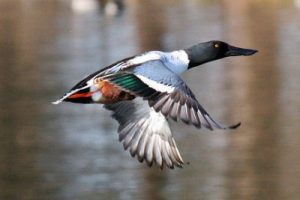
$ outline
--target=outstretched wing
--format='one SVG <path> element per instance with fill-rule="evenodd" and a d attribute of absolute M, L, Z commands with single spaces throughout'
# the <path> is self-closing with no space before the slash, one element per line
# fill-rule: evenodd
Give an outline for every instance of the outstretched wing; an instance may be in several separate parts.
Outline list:
<path fill-rule="evenodd" d="M 176 121 L 179 118 L 187 124 L 192 124 L 199 129 L 202 125 L 209 129 L 217 128 L 220 129 L 234 128 L 238 127 L 240 123 L 230 126 L 225 126 L 219 123 L 211 117 L 208 113 L 199 103 L 192 92 L 182 79 L 176 74 L 170 70 L 160 60 L 150 61 L 144 64 L 135 67 L 131 69 L 130 73 L 122 74 L 118 74 L 107 79 L 111 82 L 128 91 L 149 101 L 149 105 L 154 108 L 155 111 L 160 112 L 166 117 L 170 117 Z"/>
<path fill-rule="evenodd" d="M 110 104 L 103 106 L 107 109 L 113 111 L 112 117 L 116 119 L 119 123 L 118 134 L 119 132 L 119 141 L 122 142 L 125 150 L 129 149 L 130 153 L 132 157 L 136 156 L 140 162 L 146 161 L 146 163 L 150 166 L 155 163 L 162 168 L 166 166 L 170 168 L 175 168 L 173 166 L 182 167 L 183 161 L 177 147 L 166 119 L 162 114 L 155 111 L 141 98 L 137 98 L 131 101 L 124 101 L 113 104 Z"/>

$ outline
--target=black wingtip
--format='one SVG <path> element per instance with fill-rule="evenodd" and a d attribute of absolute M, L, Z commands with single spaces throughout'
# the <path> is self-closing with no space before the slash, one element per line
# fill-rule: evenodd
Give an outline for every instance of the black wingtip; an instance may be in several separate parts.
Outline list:
<path fill-rule="evenodd" d="M 227 127 L 230 129 L 234 129 L 238 128 L 241 124 L 241 122 L 238 122 L 237 124 Z"/>

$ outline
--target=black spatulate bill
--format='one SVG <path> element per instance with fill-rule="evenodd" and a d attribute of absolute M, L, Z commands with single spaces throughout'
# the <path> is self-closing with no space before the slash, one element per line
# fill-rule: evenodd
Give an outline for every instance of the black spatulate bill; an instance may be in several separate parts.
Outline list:
<path fill-rule="evenodd" d="M 229 45 L 228 44 L 228 49 L 225 54 L 227 56 L 249 56 L 254 54 L 259 51 L 252 49 L 241 48 Z"/>

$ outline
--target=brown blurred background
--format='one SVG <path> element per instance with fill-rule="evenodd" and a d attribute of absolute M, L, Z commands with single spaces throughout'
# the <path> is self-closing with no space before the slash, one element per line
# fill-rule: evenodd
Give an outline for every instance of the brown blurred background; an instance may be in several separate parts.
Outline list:
<path fill-rule="evenodd" d="M 253 200 L 270 199 L 274 200 L 299 199 L 300 193 L 300 18 L 300 0 L 188 0 L 153 0 L 149 1 L 129 0 L 124 1 L 68 0 L 0 0 L 0 200 L 19 200 L 49 199 L 53 200 L 78 199 L 90 200 L 99 199 L 198 199 L 211 200 L 222 199 L 229 200 L 238 199 Z M 124 152 L 117 140 L 117 125 L 100 105 L 76 105 L 67 103 L 56 106 L 50 104 L 86 75 L 117 60 L 148 50 L 160 50 L 169 51 L 188 47 L 196 43 L 213 39 L 223 40 L 237 46 L 259 49 L 259 53 L 253 56 L 229 58 L 207 64 L 187 72 L 183 76 L 205 108 L 219 121 L 228 124 L 241 121 L 243 126 L 233 131 L 207 131 L 172 123 L 172 128 L 185 161 L 191 162 L 182 169 L 166 170 L 146 167 L 130 157 L 128 152 Z"/>

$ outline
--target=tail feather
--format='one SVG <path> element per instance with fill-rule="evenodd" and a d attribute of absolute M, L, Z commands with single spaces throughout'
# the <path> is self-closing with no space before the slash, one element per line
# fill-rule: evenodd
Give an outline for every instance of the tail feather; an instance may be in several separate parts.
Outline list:
<path fill-rule="evenodd" d="M 66 102 L 79 103 L 83 104 L 92 103 L 99 101 L 102 96 L 102 94 L 101 92 L 96 86 L 92 85 L 85 85 L 85 86 L 80 88 L 74 89 L 71 90 L 59 99 L 57 101 L 51 102 L 54 104 L 58 104 L 64 101 Z"/>

